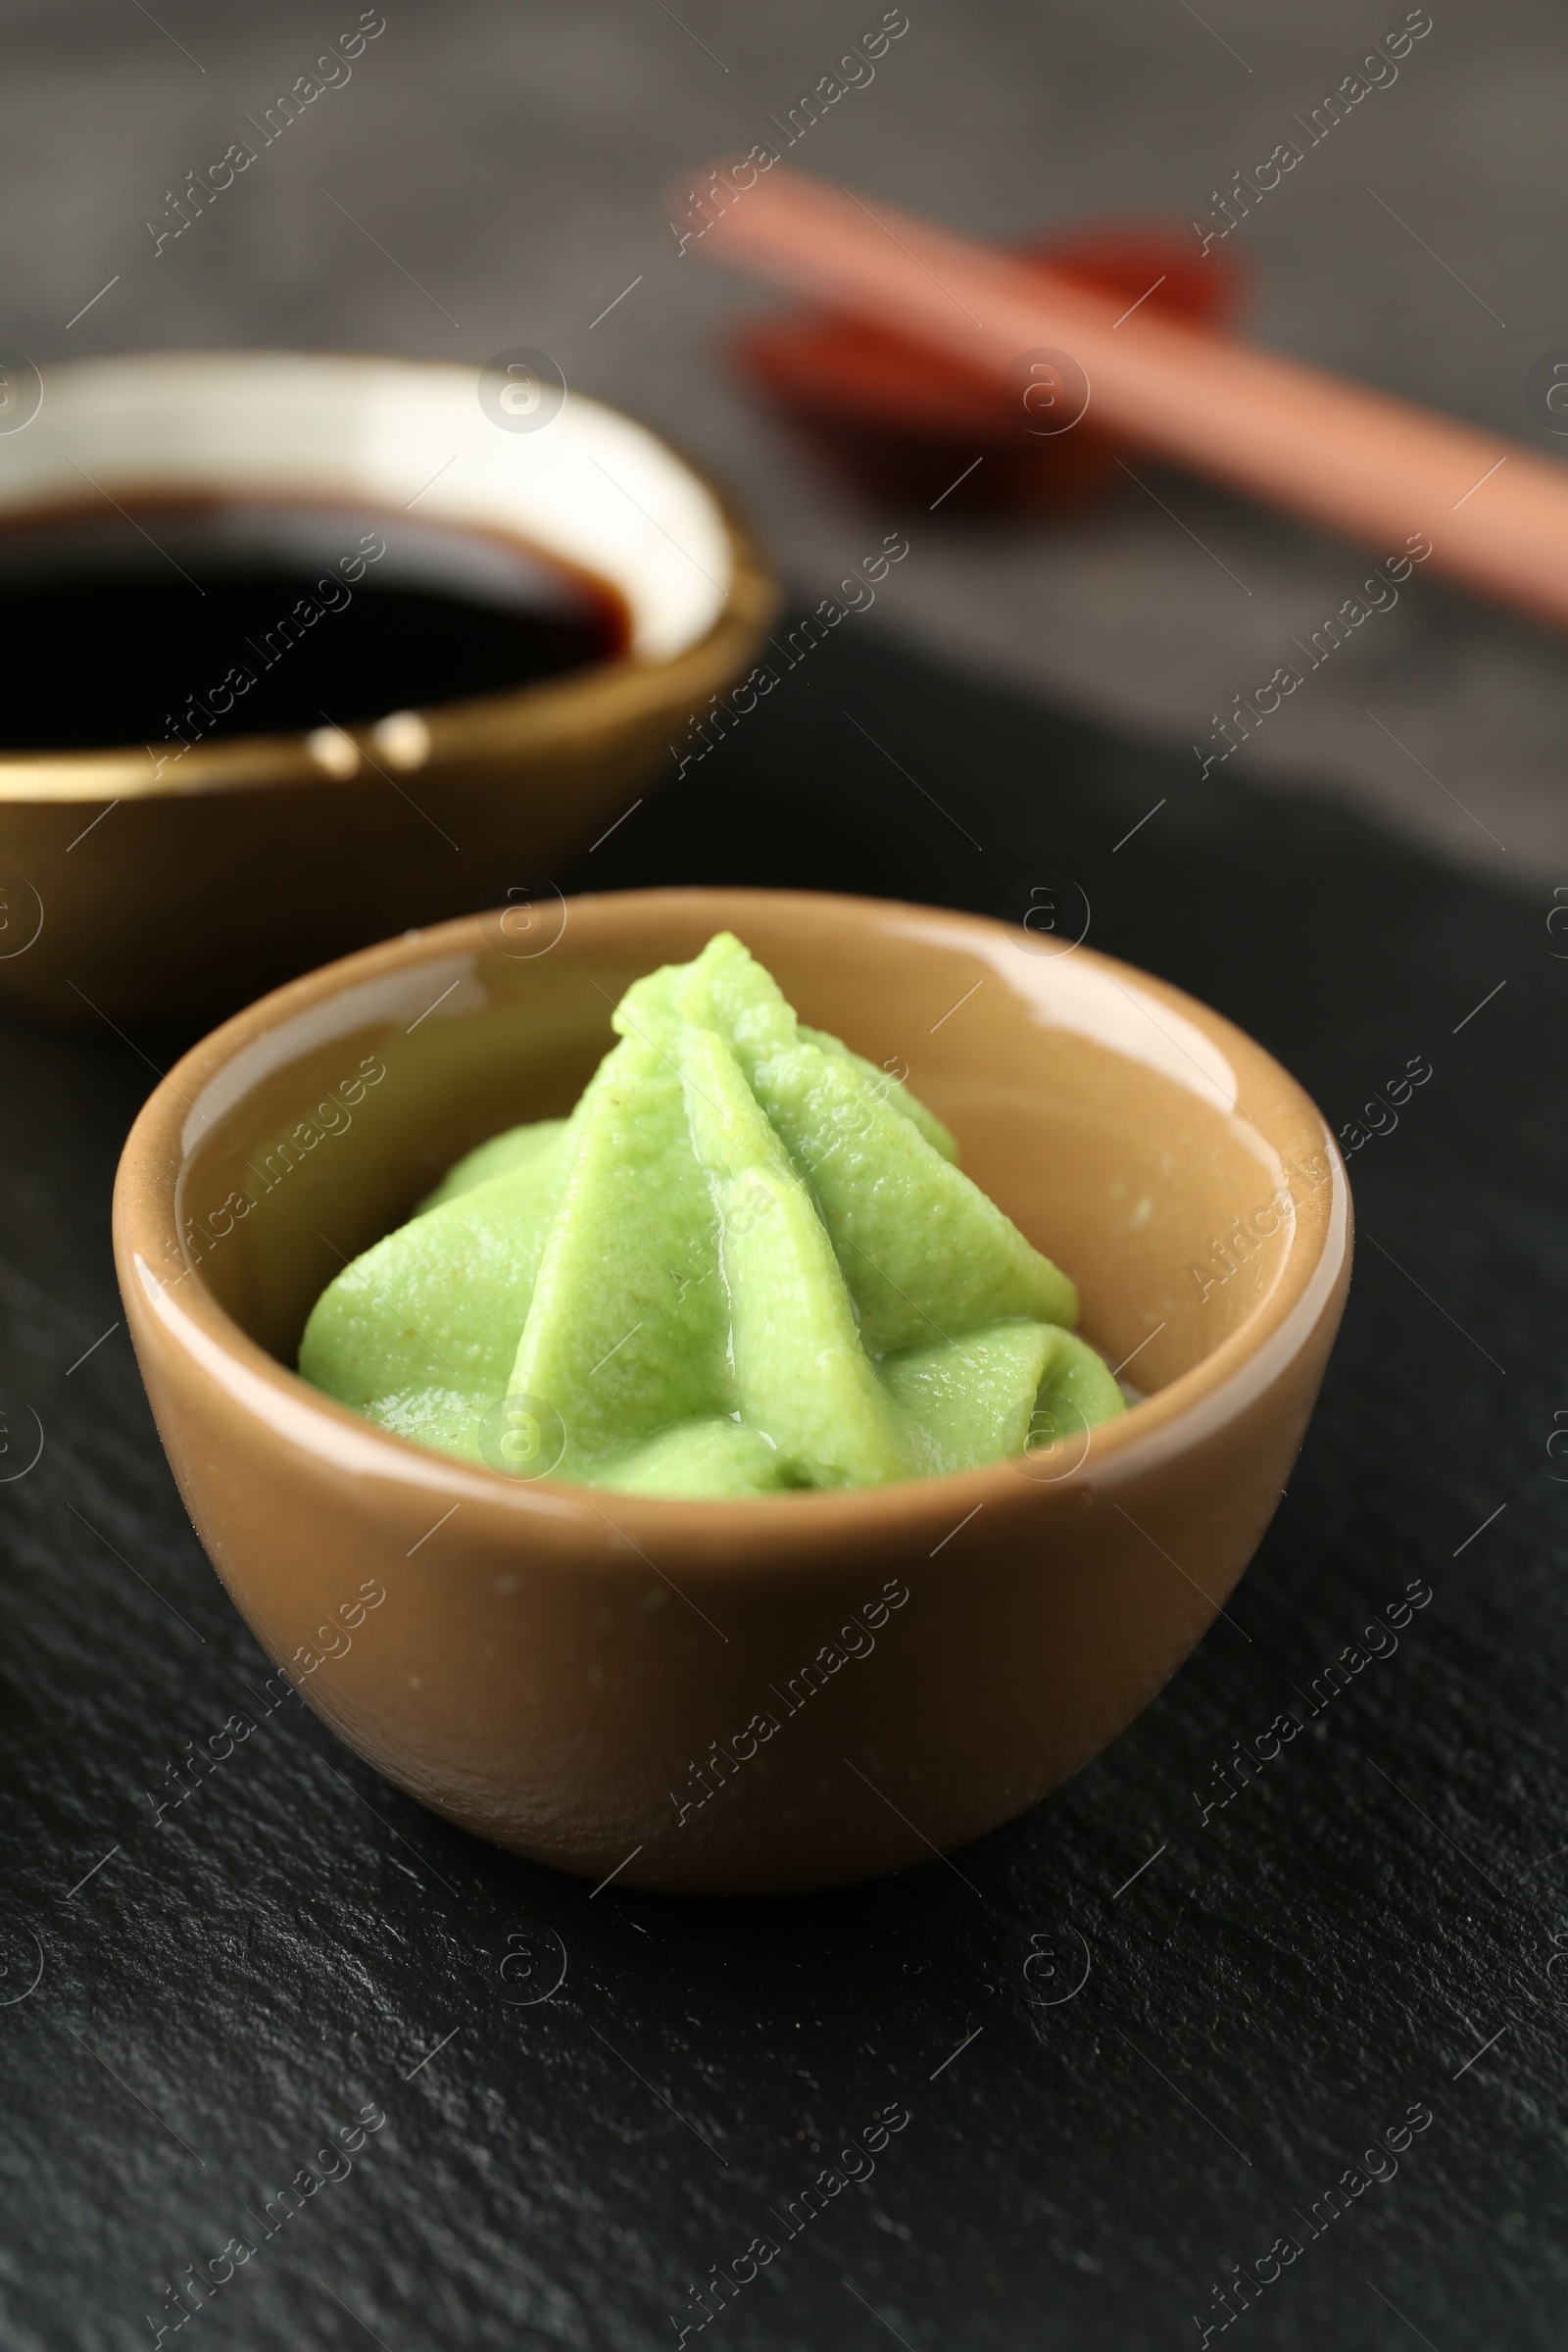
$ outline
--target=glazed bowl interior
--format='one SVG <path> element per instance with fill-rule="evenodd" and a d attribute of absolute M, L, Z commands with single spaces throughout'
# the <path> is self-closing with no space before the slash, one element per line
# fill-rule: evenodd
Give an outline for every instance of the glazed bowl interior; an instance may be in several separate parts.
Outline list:
<path fill-rule="evenodd" d="M 500 917 L 477 917 L 374 951 L 280 993 L 231 1053 L 210 1040 L 210 1077 L 187 1099 L 176 1191 L 178 1229 L 199 1280 L 234 1325 L 280 1365 L 292 1366 L 310 1306 L 340 1267 L 404 1219 L 459 1154 L 510 1124 L 567 1111 L 612 1038 L 609 1015 L 627 984 L 660 963 L 692 956 L 717 928 L 731 927 L 772 971 L 801 1015 L 901 1076 L 958 1135 L 962 1167 L 1081 1288 L 1083 1331 L 1152 1402 L 1095 1434 L 1097 1457 L 1124 1446 L 1152 1414 L 1163 1420 L 1203 1366 L 1243 1357 L 1319 1283 L 1332 1191 L 1294 1163 L 1322 1153 L 1326 1132 L 1306 1097 L 1246 1037 L 1155 982 L 1088 951 L 1054 952 L 1002 926 L 911 908 L 763 893 L 691 891 L 539 903 L 514 940 Z M 814 1498 L 792 1495 L 743 1506 L 749 1512 L 798 1509 Z"/>

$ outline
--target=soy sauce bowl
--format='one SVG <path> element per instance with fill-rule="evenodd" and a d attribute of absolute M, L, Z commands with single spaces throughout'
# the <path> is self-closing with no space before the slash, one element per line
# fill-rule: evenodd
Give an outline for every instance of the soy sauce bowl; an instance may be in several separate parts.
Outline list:
<path fill-rule="evenodd" d="M 214 733 L 209 722 L 235 695 L 219 670 L 180 673 L 184 731 L 112 746 L 0 751 L 0 996 L 72 1020 L 216 1017 L 289 975 L 394 931 L 513 896 L 521 905 L 552 892 L 552 877 L 630 808 L 709 700 L 746 669 L 776 606 L 775 590 L 719 493 L 648 427 L 553 382 L 543 354 L 471 368 L 371 358 L 216 351 L 96 359 L 46 370 L 39 408 L 0 434 L 0 552 L 19 526 L 96 516 L 148 564 L 185 573 L 177 547 L 138 539 L 137 510 L 232 505 L 382 514 L 393 555 L 367 583 L 345 539 L 354 593 L 418 561 L 418 534 L 481 535 L 491 562 L 539 560 L 587 578 L 624 611 L 625 646 L 611 659 L 515 688 L 409 709 L 399 686 L 370 713 L 324 703 L 319 722 L 270 734 Z M 259 672 L 266 654 L 235 644 L 233 662 Z M 94 644 L 81 645 L 79 680 L 91 680 Z"/>
<path fill-rule="evenodd" d="M 115 1196 L 115 1242 L 127 1316 L 165 1446 L 210 1557 L 262 1644 L 339 1736 L 394 1783 L 466 1830 L 591 1881 L 710 1894 L 770 1894 L 861 1881 L 949 1851 L 1036 1802 L 1114 1738 L 1173 1673 L 1226 1602 L 1277 1506 L 1313 1404 L 1349 1280 L 1350 1203 L 1343 1162 L 1315 1105 L 1265 1052 L 1217 1014 L 1135 969 L 974 916 L 808 894 L 685 890 L 570 899 L 544 953 L 514 958 L 487 917 L 381 945 L 279 990 L 207 1038 L 154 1093 L 127 1142 Z M 1127 1414 L 1017 1462 L 870 1490 L 681 1502 L 503 1474 L 409 1445 L 326 1398 L 290 1370 L 310 1305 L 340 1265 L 403 1220 L 456 1155 L 513 1122 L 565 1111 L 611 1041 L 609 1012 L 632 978 L 694 954 L 724 926 L 750 945 L 806 1018 L 895 1068 L 956 1133 L 965 1169 L 1081 1286 L 1084 1332 L 1148 1394 Z"/>

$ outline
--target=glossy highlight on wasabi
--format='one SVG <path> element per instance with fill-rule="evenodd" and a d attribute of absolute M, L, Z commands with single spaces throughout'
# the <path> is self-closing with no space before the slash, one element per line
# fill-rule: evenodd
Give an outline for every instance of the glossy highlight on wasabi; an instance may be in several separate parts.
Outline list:
<path fill-rule="evenodd" d="M 299 1371 L 319 1390 L 401 1437 L 522 1479 L 551 1475 L 648 1496 L 735 1498 L 801 1490 L 867 1487 L 965 1470 L 1068 1439 L 1126 1408 L 1122 1393 L 1100 1355 L 1076 1334 L 1077 1289 L 958 1168 L 955 1138 L 906 1088 L 834 1038 L 801 1023 L 768 974 L 732 934 L 719 933 L 691 964 L 664 966 L 632 985 L 612 1016 L 617 1038 L 569 1116 L 510 1129 L 462 1157 L 412 1218 L 341 1271 L 316 1303 L 300 1347 Z"/>

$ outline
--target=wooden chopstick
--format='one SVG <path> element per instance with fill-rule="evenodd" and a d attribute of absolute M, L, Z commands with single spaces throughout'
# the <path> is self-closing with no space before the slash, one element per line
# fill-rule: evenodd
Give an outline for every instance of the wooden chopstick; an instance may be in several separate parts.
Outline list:
<path fill-rule="evenodd" d="M 998 375 L 1042 349 L 1064 354 L 1088 381 L 1089 411 L 1099 424 L 1169 460 L 1344 535 L 1386 557 L 1429 542 L 1433 568 L 1540 618 L 1568 626 L 1568 467 L 1508 440 L 1225 335 L 1161 318 L 931 225 L 918 218 L 777 166 L 737 191 L 704 232 L 699 250 L 845 311 L 861 315 Z M 1021 403 L 1024 375 L 1009 376 Z"/>

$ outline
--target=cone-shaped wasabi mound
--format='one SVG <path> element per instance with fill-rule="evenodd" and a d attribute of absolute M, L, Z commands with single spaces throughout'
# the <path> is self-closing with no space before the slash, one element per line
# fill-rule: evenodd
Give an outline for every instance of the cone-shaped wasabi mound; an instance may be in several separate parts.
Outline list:
<path fill-rule="evenodd" d="M 553 1474 L 646 1495 L 737 1497 L 793 1489 L 865 1486 L 975 1467 L 1121 1412 L 1125 1400 L 1102 1359 L 1073 1333 L 1076 1289 L 956 1167 L 954 1138 L 899 1084 L 831 1037 L 801 1025 L 772 979 L 733 935 L 719 934 L 692 964 L 664 967 L 632 986 L 612 1018 L 618 1037 L 570 1117 L 515 1128 L 469 1152 L 413 1217 L 345 1269 L 317 1301 L 300 1347 L 300 1372 L 323 1392 L 404 1438 L 523 1477 Z"/>

